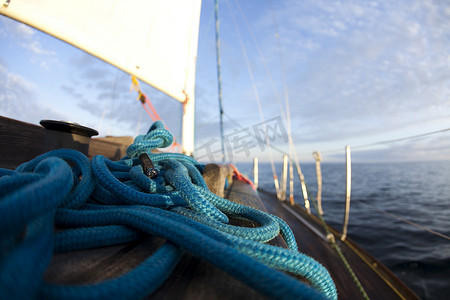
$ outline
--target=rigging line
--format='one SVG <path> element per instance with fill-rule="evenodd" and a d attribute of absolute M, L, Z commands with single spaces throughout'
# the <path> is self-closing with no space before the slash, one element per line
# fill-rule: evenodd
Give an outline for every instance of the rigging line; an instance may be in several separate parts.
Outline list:
<path fill-rule="evenodd" d="M 287 129 L 289 145 L 289 153 L 288 155 L 291 162 L 293 161 L 292 158 L 294 155 L 296 168 L 301 184 L 303 195 L 305 202 L 305 206 L 309 210 L 309 203 L 305 187 L 304 177 L 302 173 L 298 158 L 295 149 L 295 145 L 293 141 L 292 134 L 289 103 L 289 99 L 287 89 L 285 72 L 279 36 L 275 17 L 273 15 L 276 31 L 276 36 L 278 43 L 278 49 L 280 54 L 280 58 L 282 70 L 282 78 L 284 89 L 285 101 L 286 113 L 284 110 L 276 87 L 272 76 L 267 64 L 267 62 L 263 54 L 251 27 L 239 3 L 235 0 L 235 3 L 246 25 L 247 29 L 251 36 L 258 52 L 263 65 L 272 88 L 284 121 L 286 125 Z"/>
<path fill-rule="evenodd" d="M 261 120 L 265 124 L 266 124 L 261 104 L 255 82 L 252 70 L 250 64 L 248 56 L 244 45 L 243 40 L 239 31 L 233 11 L 231 8 L 230 4 L 227 0 L 227 5 L 236 31 L 241 48 L 243 52 L 246 63 L 247 68 L 252 84 L 252 86 L 257 104 Z M 279 191 L 279 184 L 278 179 L 275 168 L 273 154 L 271 148 L 272 147 L 268 147 L 271 165 L 272 170 L 273 174 L 275 187 L 278 195 Z M 270 145 L 270 143 L 267 132 L 265 132 L 265 136 L 267 145 Z"/>
<path fill-rule="evenodd" d="M 291 158 L 294 154 L 294 159 L 296 166 L 297 172 L 300 179 L 303 195 L 307 209 L 309 212 L 309 204 L 308 197 L 306 191 L 306 186 L 299 162 L 299 160 L 295 149 L 295 145 L 292 136 L 291 116 L 290 109 L 289 93 L 288 93 L 285 67 L 284 63 L 283 54 L 281 46 L 280 36 L 278 27 L 278 23 L 273 9 L 272 1 L 269 1 L 270 8 L 275 30 L 275 38 L 276 36 L 278 50 L 282 74 L 283 89 L 285 101 L 286 113 L 286 124 L 288 129 L 289 151 L 289 155 Z"/>
<path fill-rule="evenodd" d="M 270 8 L 273 21 L 275 29 L 275 36 L 277 41 L 277 45 L 278 49 L 282 75 L 283 88 L 285 100 L 286 110 L 287 123 L 289 130 L 291 129 L 291 125 L 290 106 L 289 96 L 286 81 L 286 74 L 283 56 L 281 45 L 280 37 L 277 20 L 273 10 L 272 1 L 269 1 Z"/>
<path fill-rule="evenodd" d="M 302 189 L 305 202 L 307 202 L 307 195 L 304 188 L 304 179 L 297 156 L 295 149 L 295 145 L 293 141 L 292 134 L 290 115 L 289 100 L 286 83 L 286 79 L 285 72 L 281 50 L 278 31 L 276 21 L 273 15 L 276 31 L 276 38 L 277 38 L 283 77 L 282 78 L 284 89 L 285 101 L 286 113 L 284 110 L 276 87 L 273 78 L 269 69 L 265 58 L 263 54 L 251 27 L 239 3 L 235 0 L 235 3 L 241 15 L 252 38 L 257 50 L 270 82 L 278 105 L 282 115 L 283 120 L 287 126 L 287 130 L 289 143 L 289 157 L 292 162 L 293 155 L 295 159 L 296 169 L 298 174 L 302 185 Z"/>
<path fill-rule="evenodd" d="M 222 95 L 222 87 L 221 66 L 220 43 L 219 28 L 219 24 L 218 4 L 218 0 L 215 0 L 214 10 L 215 20 L 215 29 L 216 51 L 217 76 L 218 92 L 219 109 L 220 117 L 220 125 L 221 143 L 222 159 L 222 163 L 226 162 L 225 161 L 225 149 L 224 143 L 223 120 L 223 116 L 224 110 L 223 112 Z"/>
<path fill-rule="evenodd" d="M 109 106 L 108 105 L 108 101 L 106 101 L 104 105 L 100 119 L 97 124 L 97 128 L 100 132 L 100 129 L 103 125 L 103 123 L 107 114 L 107 109 L 111 107 Z M 112 99 L 114 102 L 116 92 L 117 78 L 119 74 L 120 70 L 117 69 L 117 74 L 113 85 L 112 92 Z"/>
<path fill-rule="evenodd" d="M 157 121 L 157 119 L 152 113 L 148 107 L 143 103 L 142 102 L 142 107 L 144 108 L 147 113 L 151 118 L 153 122 Z"/>
<path fill-rule="evenodd" d="M 112 102 L 109 113 L 104 115 L 102 113 L 102 123 L 103 121 L 104 116 L 106 118 L 105 123 L 108 123 L 108 120 L 112 118 L 112 115 L 115 109 L 116 105 L 115 106 L 116 103 L 117 85 L 120 74 L 121 73 L 119 69 L 117 69 L 117 71 L 113 86 L 113 92 L 111 102 Z M 107 131 L 107 135 L 111 135 L 110 130 L 111 130 L 111 126 L 110 124 Z"/>
<path fill-rule="evenodd" d="M 445 132 L 450 130 L 450 128 L 445 128 L 447 129 L 444 129 L 427 133 L 402 138 L 391 140 L 378 142 L 370 144 L 363 145 L 354 147 L 351 147 L 354 149 L 367 147 L 375 145 L 392 143 L 401 141 L 405 140 L 418 138 L 434 134 Z"/>
<path fill-rule="evenodd" d="M 352 147 L 352 149 L 358 149 L 365 148 L 373 146 L 386 144 L 393 143 L 406 140 L 419 138 L 431 135 L 442 133 L 449 131 L 450 131 L 450 128 L 445 128 L 447 129 L 443 129 L 412 136 L 390 140 L 376 142 Z M 333 150 L 321 151 L 321 153 L 331 153 L 340 152 L 343 150 L 341 149 L 331 149 Z"/>
<path fill-rule="evenodd" d="M 288 136 L 289 144 L 289 155 L 291 162 L 293 156 L 294 158 L 296 168 L 301 184 L 302 188 L 303 196 L 305 200 L 305 206 L 309 207 L 308 197 L 305 188 L 304 177 L 302 173 L 292 136 L 289 99 L 287 88 L 284 64 L 279 36 L 277 23 L 274 14 L 273 17 L 276 30 L 276 36 L 278 44 L 278 48 L 280 56 L 280 60 L 282 68 L 282 78 L 284 90 L 286 113 L 284 110 L 276 87 L 270 71 L 267 64 L 266 60 L 263 54 L 251 27 L 239 3 L 235 0 L 235 3 L 243 19 L 256 47 L 272 88 L 284 121 L 287 127 Z M 272 5 L 270 10 L 273 12 Z"/>
<path fill-rule="evenodd" d="M 156 120 L 161 120 L 161 118 L 157 112 L 149 98 L 144 94 L 143 93 L 143 97 L 145 98 L 145 103 L 147 107 L 149 107 L 154 116 L 155 116 Z"/>
<path fill-rule="evenodd" d="M 271 84 L 273 91 L 281 112 L 283 120 L 287 126 L 288 131 L 289 147 L 289 156 L 292 160 L 293 155 L 295 160 L 297 172 L 301 178 L 302 172 L 300 166 L 292 136 L 289 99 L 286 82 L 284 63 L 279 36 L 277 23 L 274 14 L 272 14 L 276 30 L 276 36 L 278 44 L 278 48 L 280 56 L 280 60 L 282 68 L 283 82 L 285 99 L 286 107 L 286 114 L 282 106 L 280 98 L 272 76 L 267 64 L 266 60 L 262 52 L 258 42 L 241 7 L 237 1 L 235 0 L 235 3 L 242 17 L 251 36 L 253 40 L 267 74 L 269 81 Z M 272 5 L 270 10 L 273 12 Z M 285 154 L 284 150 L 282 153 Z"/>
<path fill-rule="evenodd" d="M 355 199 L 357 201 L 368 206 L 373 208 L 375 210 L 393 218 L 418 228 L 426 231 L 440 237 L 445 239 L 450 240 L 450 236 L 445 235 L 445 234 L 435 231 L 424 226 L 409 220 L 405 219 L 394 214 L 388 212 L 384 210 L 380 209 L 373 205 L 368 203 L 367 202 L 363 200 Z"/>
<path fill-rule="evenodd" d="M 157 121 L 162 120 L 152 103 L 147 95 L 143 93 L 142 89 L 140 87 L 138 79 L 133 75 L 131 75 L 132 84 L 131 87 L 133 89 L 138 93 L 138 98 L 136 99 L 140 101 L 142 106 L 153 121 Z M 171 149 L 180 146 L 175 138 L 174 138 L 172 146 L 169 147 L 169 150 L 172 151 Z M 164 125 L 165 129 L 169 130 L 168 126 L 166 124 Z"/>
<path fill-rule="evenodd" d="M 287 123 L 286 115 L 282 106 L 280 98 L 272 76 L 267 64 L 267 62 L 263 54 L 251 27 L 238 1 L 234 0 L 235 4 L 238 8 L 239 12 L 245 23 L 248 31 L 250 34 L 257 50 L 267 75 L 279 107 L 280 110 L 282 114 L 283 122 Z"/>
<path fill-rule="evenodd" d="M 295 148 L 293 148 L 294 160 L 296 164 L 296 170 L 300 178 L 301 185 L 303 198 L 309 201 L 307 191 L 306 183 L 302 172 L 300 167 L 299 160 L 296 153 Z M 224 111 L 224 115 L 233 123 L 241 129 L 244 129 L 244 126 L 243 126 L 225 112 Z M 271 144 L 267 145 L 272 148 L 274 150 L 284 155 L 284 154 L 288 154 L 290 160 L 292 161 L 292 156 L 279 148 Z M 265 143 L 260 138 L 253 133 L 249 133 L 259 142 Z M 309 202 L 305 205 L 309 206 Z"/>
<path fill-rule="evenodd" d="M 234 119 L 229 115 L 225 112 L 224 111 L 224 115 L 233 123 L 241 129 L 245 129 L 245 127 L 243 126 Z M 286 152 L 275 146 L 271 144 L 267 145 L 276 151 L 282 154 L 287 154 Z M 265 141 L 261 140 L 261 138 L 257 136 L 257 135 L 252 132 L 249 133 L 253 136 L 253 137 L 257 139 L 258 143 L 259 142 L 265 143 Z"/>
<path fill-rule="evenodd" d="M 107 108 L 106 103 L 104 109 L 103 107 L 102 113 L 100 119 L 97 124 L 96 127 L 96 129 L 100 131 L 104 120 L 106 114 L 106 110 Z"/>
<path fill-rule="evenodd" d="M 276 87 L 272 76 L 267 64 L 267 61 L 262 53 L 261 49 L 258 42 L 245 14 L 242 9 L 238 1 L 234 0 L 235 3 L 246 25 L 247 29 L 251 36 L 259 55 L 265 70 L 273 91 L 278 105 L 282 115 L 282 118 L 286 125 L 288 130 L 288 136 L 289 140 L 292 140 L 291 128 L 290 123 L 290 116 L 286 116 L 289 111 L 288 108 L 285 113 L 281 102 L 278 91 Z M 289 148 L 289 156 L 291 159 L 292 155 L 291 148 Z M 283 72 L 283 81 L 285 87 L 285 77 Z M 278 31 L 276 34 L 278 38 Z M 285 93 L 287 92 L 285 89 Z"/>
<path fill-rule="evenodd" d="M 271 12 L 276 34 L 275 35 L 277 42 L 278 49 L 282 74 L 283 89 L 284 93 L 286 111 L 285 122 L 287 126 L 289 146 L 289 155 L 292 162 L 292 156 L 294 156 L 294 160 L 296 168 L 297 173 L 299 177 L 301 185 L 305 208 L 307 209 L 308 213 L 310 213 L 310 206 L 305 179 L 301 169 L 295 146 L 292 135 L 291 117 L 289 95 L 286 82 L 286 74 L 284 62 L 282 49 L 281 47 L 280 36 L 278 28 L 278 23 L 275 15 L 273 10 L 272 1 L 269 1 L 270 7 Z"/>
<path fill-rule="evenodd" d="M 142 110 L 139 110 L 139 118 L 137 123 L 135 135 L 133 136 L 138 136 L 139 134 L 140 129 L 141 125 L 142 117 Z"/>
<path fill-rule="evenodd" d="M 296 168 L 296 170 L 300 180 L 303 198 L 305 201 L 305 206 L 307 210 L 310 206 L 308 198 L 307 188 L 304 176 L 301 170 L 298 157 L 295 148 L 293 148 L 294 160 Z M 244 127 L 225 112 L 224 115 L 233 123 L 241 129 L 244 129 Z M 282 154 L 287 154 L 286 152 L 271 144 L 268 145 L 268 146 Z M 259 142 L 265 143 L 260 138 L 253 133 L 250 133 L 253 137 L 257 139 L 258 143 Z M 292 161 L 292 157 L 291 154 L 288 154 L 290 160 Z"/>

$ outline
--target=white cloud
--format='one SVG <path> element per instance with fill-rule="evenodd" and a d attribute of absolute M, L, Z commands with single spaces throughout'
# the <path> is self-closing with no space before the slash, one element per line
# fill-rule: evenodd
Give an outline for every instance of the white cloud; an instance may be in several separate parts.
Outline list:
<path fill-rule="evenodd" d="M 89 125 L 95 127 L 103 135 L 133 135 L 146 133 L 153 122 L 137 99 L 137 92 L 130 90 L 131 80 L 130 75 L 92 56 L 85 54 L 81 54 L 71 59 L 70 64 L 74 70 L 71 75 L 70 83 L 60 85 L 61 89 L 77 101 L 78 107 L 98 119 L 95 123 Z M 180 117 L 182 108 L 181 104 L 147 85 L 141 82 L 142 91 L 147 95 L 165 124 L 171 129 L 173 134 L 179 138 L 180 132 Z"/>
<path fill-rule="evenodd" d="M 31 56 L 31 60 L 45 69 L 49 69 L 48 60 L 57 60 L 57 56 L 56 52 L 46 49 L 43 45 L 41 40 L 41 36 L 36 29 L 34 29 L 29 26 L 1 16 L 0 21 L 0 34 L 4 37 L 18 42 L 18 44 L 29 52 Z"/>
<path fill-rule="evenodd" d="M 314 143 L 328 141 L 337 141 L 344 144 L 346 140 L 356 141 L 360 138 L 366 140 L 369 135 L 377 140 L 394 131 L 400 136 L 448 127 L 450 112 L 450 54 L 448 46 L 450 42 L 450 1 L 412 1 L 408 0 L 390 1 L 342 1 L 311 0 L 299 1 L 278 1 L 251 23 L 280 94 L 283 88 L 278 45 L 275 36 L 279 34 L 285 68 L 286 82 L 289 91 L 295 138 L 298 142 Z M 224 90 L 225 109 L 239 121 L 254 122 L 257 118 L 256 105 L 249 109 L 254 97 L 251 92 L 251 84 L 243 75 L 226 83 L 235 90 Z M 275 93 L 262 69 L 254 71 L 258 92 L 262 99 L 265 110 L 273 114 L 278 112 Z M 227 59 L 233 63 L 239 60 L 232 56 L 240 54 L 223 51 L 222 56 L 223 71 L 227 68 Z M 252 64 L 257 64 L 259 54 L 251 53 L 250 58 Z M 251 38 L 244 36 L 244 41 L 251 49 Z M 239 48 L 237 41 L 233 48 Z"/>
<path fill-rule="evenodd" d="M 35 124 L 38 124 L 41 119 L 69 119 L 61 113 L 56 111 L 44 103 L 39 103 L 36 97 L 37 93 L 37 87 L 32 83 L 21 76 L 11 72 L 0 62 L 0 115 Z"/>
<path fill-rule="evenodd" d="M 10 21 L 9 25 L 13 32 L 18 35 L 22 38 L 26 38 L 28 39 L 33 37 L 35 33 L 35 30 L 28 26 L 22 23 L 19 23 L 14 21 Z"/>
<path fill-rule="evenodd" d="M 57 54 L 53 51 L 45 50 L 44 48 L 39 41 L 40 40 L 31 40 L 24 43 L 22 43 L 22 46 L 30 51 L 35 54 L 40 55 L 48 55 L 52 56 Z"/>
<path fill-rule="evenodd" d="M 376 6 L 369 2 L 362 1 L 356 4 L 352 1 L 290 1 L 277 8 L 276 14 L 280 24 L 280 33 L 284 54 L 289 62 L 290 94 L 298 96 L 294 100 L 293 113 L 298 116 L 297 120 L 307 119 L 313 122 L 320 119 L 349 126 L 359 120 L 367 121 L 359 129 L 363 132 L 371 128 L 386 128 L 406 121 L 413 122 L 419 115 L 428 110 L 430 102 L 447 110 L 449 105 L 444 98 L 450 93 L 449 84 L 450 76 L 449 51 L 444 46 L 450 44 L 450 22 L 446 21 L 449 3 L 430 1 L 424 3 L 417 1 L 378 2 Z M 305 40 L 318 46 L 312 51 L 301 44 Z M 325 128 L 322 122 L 313 125 Z M 259 23 L 269 25 L 269 21 Z M 298 51 L 304 54 L 299 56 Z"/>

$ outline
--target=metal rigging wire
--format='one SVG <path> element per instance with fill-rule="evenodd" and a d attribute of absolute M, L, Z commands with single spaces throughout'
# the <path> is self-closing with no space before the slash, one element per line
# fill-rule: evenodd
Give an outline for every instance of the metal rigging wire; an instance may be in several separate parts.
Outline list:
<path fill-rule="evenodd" d="M 356 146 L 352 146 L 352 149 L 359 149 L 366 148 L 374 146 L 379 145 L 394 143 L 407 140 L 419 138 L 436 134 L 443 133 L 449 131 L 450 131 L 450 128 L 445 128 L 447 129 L 443 129 L 435 131 L 425 133 L 406 137 L 389 140 L 375 142 L 373 143 L 365 144 Z M 326 154 L 340 152 L 343 150 L 341 149 L 330 149 L 332 150 L 321 151 L 321 153 L 328 153 Z"/>

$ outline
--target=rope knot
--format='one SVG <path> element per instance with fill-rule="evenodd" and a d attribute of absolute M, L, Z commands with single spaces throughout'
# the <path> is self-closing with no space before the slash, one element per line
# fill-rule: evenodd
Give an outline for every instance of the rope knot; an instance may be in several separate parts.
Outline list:
<path fill-rule="evenodd" d="M 131 158 L 138 157 L 143 153 L 150 153 L 152 149 L 161 148 L 165 148 L 169 146 L 173 143 L 173 136 L 164 126 L 163 121 L 156 121 L 150 128 L 146 135 L 140 135 L 136 137 L 134 143 L 128 147 L 127 151 L 127 155 Z"/>

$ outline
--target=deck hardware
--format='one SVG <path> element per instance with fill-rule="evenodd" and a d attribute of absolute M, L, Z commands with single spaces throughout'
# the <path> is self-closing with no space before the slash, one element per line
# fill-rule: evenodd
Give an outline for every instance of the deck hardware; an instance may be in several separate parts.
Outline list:
<path fill-rule="evenodd" d="M 313 151 L 313 156 L 316 161 L 316 166 L 317 186 L 317 197 L 318 208 L 319 214 L 322 215 L 324 214 L 322 207 L 321 199 L 322 191 L 322 178 L 321 167 L 320 163 L 322 159 L 320 152 L 316 151 L 314 153 Z"/>
<path fill-rule="evenodd" d="M 290 204 L 293 206 L 295 204 L 294 197 L 294 176 L 293 163 L 292 159 L 289 159 L 289 178 L 290 194 L 289 198 L 290 200 Z"/>
<path fill-rule="evenodd" d="M 289 155 L 285 154 L 283 156 L 283 164 L 281 182 L 281 190 L 279 198 L 279 200 L 284 201 L 286 200 L 287 181 L 288 163 L 288 156 Z"/>
<path fill-rule="evenodd" d="M 302 194 L 303 196 L 305 209 L 306 209 L 308 214 L 311 214 L 310 202 L 308 197 L 308 193 L 304 176 L 301 170 L 301 168 L 297 158 L 296 159 L 296 168 L 299 178 L 301 184 Z"/>
<path fill-rule="evenodd" d="M 78 150 L 87 156 L 89 151 L 90 137 L 98 135 L 98 131 L 95 130 L 70 121 L 42 120 L 39 123 L 46 129 L 45 133 L 44 150 L 47 152 L 55 149 L 68 148 Z"/>
<path fill-rule="evenodd" d="M 335 243 L 335 237 L 332 233 L 328 233 L 326 237 L 329 242 L 331 243 Z"/>
<path fill-rule="evenodd" d="M 273 177 L 274 185 L 275 186 L 277 199 L 280 200 L 280 195 L 281 191 L 280 190 L 278 176 L 274 173 Z"/>
<path fill-rule="evenodd" d="M 3 5 L 5 8 L 9 6 L 11 0 L 6 0 Z"/>
<path fill-rule="evenodd" d="M 350 206 L 351 186 L 351 155 L 350 146 L 346 146 L 345 150 L 346 152 L 346 207 L 345 211 L 343 229 L 343 233 L 341 237 L 342 242 L 346 239 L 349 217 Z"/>
<path fill-rule="evenodd" d="M 147 153 L 142 153 L 139 157 L 139 159 L 143 168 L 143 173 L 147 176 L 152 179 L 158 176 L 159 172 L 158 169 L 155 168 L 153 163 Z"/>
<path fill-rule="evenodd" d="M 253 161 L 253 180 L 254 178 L 253 182 L 256 190 L 258 187 L 258 159 L 256 156 Z"/>
<path fill-rule="evenodd" d="M 300 170 L 299 176 L 301 184 L 304 201 L 305 210 L 306 209 L 308 214 L 311 214 L 311 210 L 310 203 L 308 196 L 305 179 L 303 173 L 302 174 Z M 298 167 L 297 172 L 299 169 Z"/>

